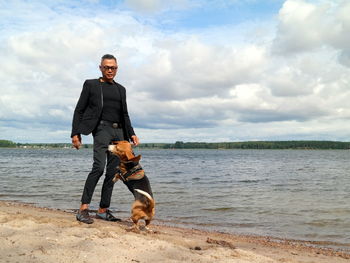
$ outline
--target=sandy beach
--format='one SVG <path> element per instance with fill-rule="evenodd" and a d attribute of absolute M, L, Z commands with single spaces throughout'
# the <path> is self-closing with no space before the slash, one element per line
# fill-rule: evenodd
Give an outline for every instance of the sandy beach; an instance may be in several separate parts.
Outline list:
<path fill-rule="evenodd" d="M 335 263 L 350 262 L 350 253 L 323 248 L 316 248 L 300 242 L 284 240 L 274 240 L 268 237 L 260 237 L 242 236 L 171 227 L 162 225 L 155 220 L 152 226 L 153 233 L 142 232 L 136 233 L 129 231 L 131 224 L 127 219 L 120 223 L 103 221 L 96 219 L 94 224 L 88 225 L 76 221 L 74 214 L 69 212 L 36 207 L 28 204 L 0 201 L 0 254 L 1 262 L 114 262 L 122 263 L 127 262 L 235 262 L 239 263 L 258 262 L 296 262 Z"/>

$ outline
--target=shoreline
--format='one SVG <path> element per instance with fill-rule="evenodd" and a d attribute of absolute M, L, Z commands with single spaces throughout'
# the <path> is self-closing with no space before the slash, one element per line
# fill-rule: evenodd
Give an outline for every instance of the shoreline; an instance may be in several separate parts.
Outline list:
<path fill-rule="evenodd" d="M 292 148 L 294 147 L 288 148 L 198 148 L 169 148 L 153 147 L 149 147 L 137 146 L 138 151 L 139 150 L 221 150 L 219 151 L 226 150 L 272 150 L 276 151 L 289 150 L 315 151 L 350 151 L 350 148 L 301 148 L 303 147 L 297 148 Z M 17 146 L 15 147 L 0 147 L 0 149 L 10 149 L 33 150 L 72 150 L 76 151 L 76 149 L 70 146 L 64 147 L 42 146 Z M 93 150 L 93 148 L 92 144 L 83 144 L 88 146 L 86 146 L 79 149 L 80 150 Z"/>
<path fill-rule="evenodd" d="M 10 201 L 0 201 L 0 257 L 6 262 L 15 262 L 19 261 L 32 262 L 151 262 L 297 262 L 337 263 L 350 262 L 350 251 L 323 247 L 325 242 L 293 240 L 261 236 L 238 235 L 225 233 L 170 226 L 155 220 L 151 227 L 154 233 L 136 233 L 128 231 L 132 223 L 126 219 L 119 223 L 96 220 L 91 226 L 76 221 L 74 213 L 58 209 L 42 208 L 32 204 Z"/>

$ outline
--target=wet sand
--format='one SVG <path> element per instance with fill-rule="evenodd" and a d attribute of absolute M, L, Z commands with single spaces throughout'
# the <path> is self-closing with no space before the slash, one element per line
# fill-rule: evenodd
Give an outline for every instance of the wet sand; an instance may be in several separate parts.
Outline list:
<path fill-rule="evenodd" d="M 151 227 L 153 234 L 143 231 L 136 233 L 129 230 L 132 224 L 127 218 L 122 222 L 109 222 L 95 219 L 94 224 L 88 225 L 76 221 L 75 214 L 69 212 L 44 208 L 39 208 L 29 204 L 0 201 L 0 262 L 116 262 L 120 263 L 129 262 L 138 262 L 142 263 L 153 262 L 234 262 L 241 263 L 274 262 L 337 263 L 350 262 L 350 253 L 326 248 L 315 247 L 314 244 L 290 240 L 274 239 L 270 237 L 259 237 L 235 235 L 166 226 L 161 224 L 155 220 Z"/>

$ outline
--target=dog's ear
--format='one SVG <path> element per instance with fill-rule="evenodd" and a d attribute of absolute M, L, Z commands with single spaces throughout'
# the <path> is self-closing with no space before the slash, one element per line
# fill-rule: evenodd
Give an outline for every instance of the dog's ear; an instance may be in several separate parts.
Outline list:
<path fill-rule="evenodd" d="M 139 156 L 135 156 L 131 159 L 128 160 L 134 162 L 138 163 L 140 161 L 141 157 L 141 155 L 137 155 Z"/>
<path fill-rule="evenodd" d="M 132 160 L 135 156 L 132 152 L 128 151 L 125 151 L 125 155 L 126 155 L 128 161 Z"/>

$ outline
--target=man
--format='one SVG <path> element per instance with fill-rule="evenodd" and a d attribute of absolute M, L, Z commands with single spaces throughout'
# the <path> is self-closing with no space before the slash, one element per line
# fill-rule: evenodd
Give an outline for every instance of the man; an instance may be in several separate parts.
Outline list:
<path fill-rule="evenodd" d="M 86 180 L 82 196 L 80 208 L 76 216 L 77 220 L 89 224 L 93 223 L 93 219 L 89 215 L 88 210 L 96 185 L 99 179 L 103 174 L 107 159 L 106 173 L 102 188 L 100 205 L 96 217 L 102 219 L 109 221 L 119 221 L 110 212 L 109 208 L 114 184 L 112 180 L 120 161 L 117 156 L 113 155 L 108 152 L 108 146 L 112 140 L 131 140 L 136 147 L 140 142 L 132 127 L 128 113 L 126 99 L 126 91 L 123 86 L 114 81 L 118 67 L 116 58 L 112 55 L 106 54 L 101 59 L 100 69 L 103 76 L 98 79 L 86 80 L 74 112 L 71 137 L 73 146 L 78 150 L 82 143 L 81 134 L 87 135 L 92 133 L 93 137 L 93 167 Z"/>

